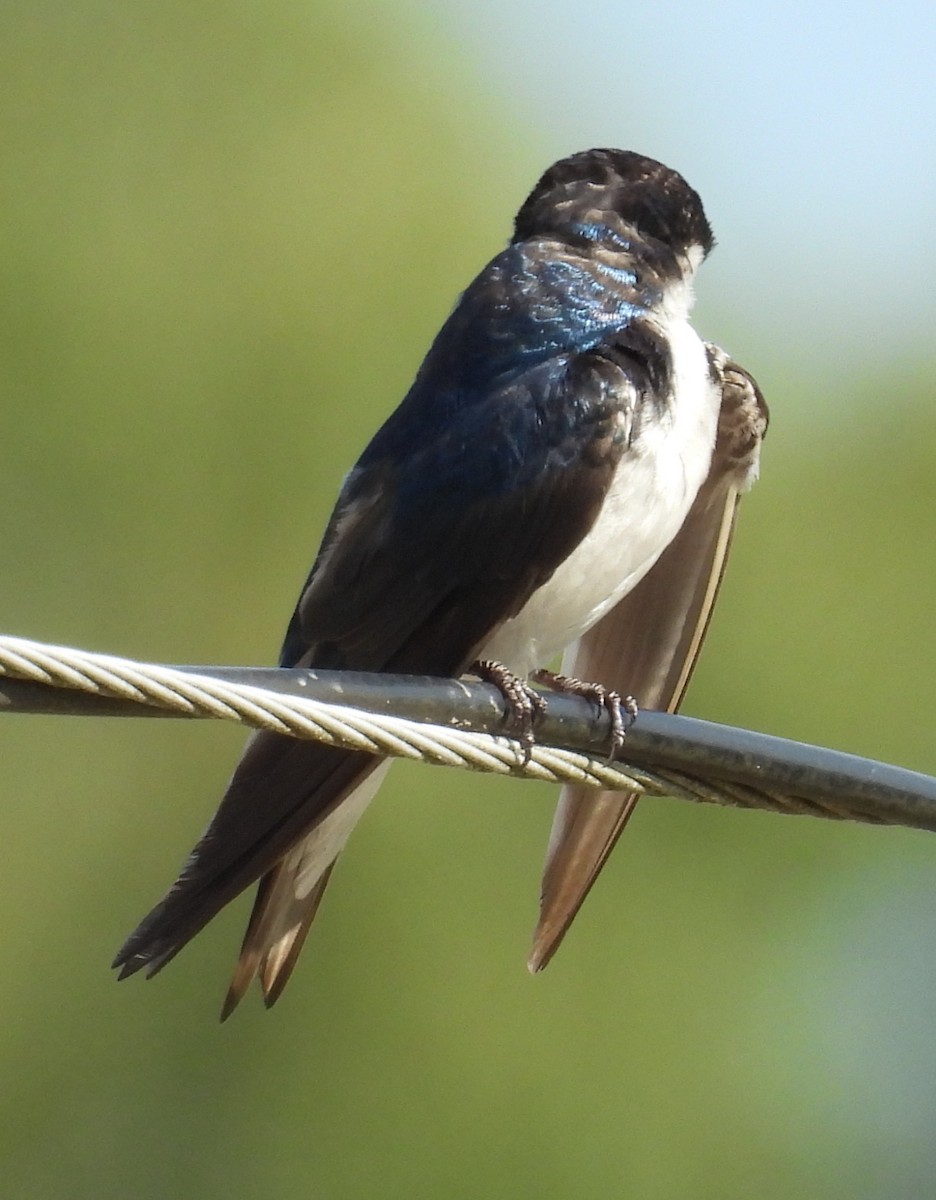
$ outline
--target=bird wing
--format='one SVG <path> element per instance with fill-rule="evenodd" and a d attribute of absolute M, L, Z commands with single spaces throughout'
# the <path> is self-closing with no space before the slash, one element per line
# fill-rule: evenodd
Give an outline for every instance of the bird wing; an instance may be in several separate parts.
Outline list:
<path fill-rule="evenodd" d="M 627 422 L 645 399 L 643 374 L 632 359 L 593 351 L 568 359 L 552 358 L 509 376 L 498 389 L 455 412 L 411 454 L 399 453 L 392 417 L 349 476 L 287 633 L 281 664 L 458 676 L 472 663 L 478 648 L 502 622 L 516 613 L 590 529 L 628 442 Z M 324 889 L 324 877 L 351 830 L 347 814 L 361 815 L 360 790 L 382 761 L 374 756 L 260 731 L 252 737 L 215 815 L 174 885 L 126 941 L 115 961 L 122 978 L 145 967 L 150 975 L 166 964 L 225 904 L 256 880 L 264 876 L 225 1011 L 229 1012 L 258 969 L 268 1001 L 280 993 Z"/>
<path fill-rule="evenodd" d="M 717 347 L 706 346 L 710 362 L 723 386 L 717 439 L 710 471 L 679 533 L 641 582 L 566 652 L 562 673 L 636 696 L 643 707 L 677 711 L 700 651 L 724 572 L 740 496 L 757 477 L 760 448 L 768 422 L 768 410 L 753 378 Z M 557 949 L 635 807 L 637 794 L 564 787 L 551 831 L 541 888 L 540 911 L 528 963 L 531 972 L 545 967 Z"/>

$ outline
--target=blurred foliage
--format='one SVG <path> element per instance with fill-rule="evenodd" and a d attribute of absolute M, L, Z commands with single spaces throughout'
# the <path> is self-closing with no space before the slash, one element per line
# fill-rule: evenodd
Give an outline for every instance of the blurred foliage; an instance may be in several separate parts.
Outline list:
<path fill-rule="evenodd" d="M 205 725 L 6 717 L 0 891 L 5 959 L 0 1044 L 4 1110 L 0 1152 L 7 1195 L 30 1197 L 570 1197 L 918 1197 L 933 1174 L 934 842 L 924 835 L 646 802 L 554 965 L 534 981 L 522 970 L 552 798 L 548 789 L 399 766 L 346 854 L 294 982 L 273 1014 L 249 1004 L 223 1029 L 214 1023 L 247 908 L 242 899 L 154 983 L 113 984 L 108 956 L 160 892 L 208 816 L 242 740 L 237 731 Z M 4 52 L 0 478 L 3 631 L 166 661 L 268 662 L 344 471 L 404 388 L 456 292 L 508 234 L 510 215 L 542 163 L 528 139 L 514 150 L 491 105 L 409 29 L 319 4 L 47 4 L 8 0 L 0 16 Z M 775 413 L 762 482 L 745 505 L 732 568 L 688 711 L 934 770 L 932 685 L 934 362 L 923 360 L 900 373 L 882 356 L 878 378 L 841 376 L 837 394 L 811 393 L 808 378 L 760 378 Z M 727 329 L 708 330 L 751 367 Z"/>

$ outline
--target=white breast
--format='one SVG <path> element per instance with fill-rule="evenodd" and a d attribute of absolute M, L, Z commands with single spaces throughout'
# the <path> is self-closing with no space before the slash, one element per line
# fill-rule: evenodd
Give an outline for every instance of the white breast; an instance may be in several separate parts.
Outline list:
<path fill-rule="evenodd" d="M 703 343 L 685 318 L 689 295 L 673 297 L 666 323 L 673 354 L 673 399 L 661 420 L 650 420 L 620 464 L 595 524 L 573 553 L 533 595 L 517 616 L 504 624 L 481 650 L 480 657 L 499 661 L 522 677 L 545 664 L 594 624 L 640 581 L 679 530 L 709 469 L 721 396 L 711 379 Z"/>

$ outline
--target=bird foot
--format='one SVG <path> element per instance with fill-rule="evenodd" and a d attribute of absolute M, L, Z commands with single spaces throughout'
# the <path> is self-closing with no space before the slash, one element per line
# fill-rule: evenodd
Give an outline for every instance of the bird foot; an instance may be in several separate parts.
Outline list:
<path fill-rule="evenodd" d="M 627 731 L 631 728 L 638 714 L 638 704 L 632 696 L 623 697 L 616 691 L 608 689 L 602 685 L 555 673 L 546 669 L 534 671 L 531 678 L 557 692 L 580 696 L 590 701 L 601 711 L 607 711 L 611 721 L 611 746 L 607 761 L 612 761 L 623 747 Z"/>
<path fill-rule="evenodd" d="M 523 679 L 498 662 L 490 660 L 477 660 L 470 668 L 470 672 L 483 681 L 493 684 L 501 694 L 507 707 L 506 728 L 521 744 L 524 767 L 529 763 L 534 742 L 534 722 L 546 711 L 547 701 Z"/>

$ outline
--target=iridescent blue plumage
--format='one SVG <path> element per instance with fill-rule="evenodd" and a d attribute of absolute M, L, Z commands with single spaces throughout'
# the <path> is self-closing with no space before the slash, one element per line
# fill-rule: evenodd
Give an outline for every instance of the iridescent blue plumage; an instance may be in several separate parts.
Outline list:
<path fill-rule="evenodd" d="M 421 520 L 427 507 L 443 502 L 451 510 L 523 487 L 544 472 L 569 468 L 617 398 L 578 386 L 583 356 L 611 351 L 641 337 L 641 324 L 659 298 L 661 280 L 652 273 L 638 286 L 631 248 L 636 234 L 624 242 L 609 223 L 589 225 L 589 244 L 610 248 L 615 261 L 599 261 L 556 239 L 533 239 L 513 244 L 492 260 L 465 291 L 434 341 L 408 394 L 364 451 L 339 502 L 338 512 L 366 486 L 366 473 L 382 464 L 391 464 L 390 485 L 403 512 Z"/>
<path fill-rule="evenodd" d="M 574 357 L 609 342 L 647 312 L 657 293 L 634 287 L 634 273 L 624 264 L 610 270 L 585 258 L 571 259 L 556 257 L 565 250 L 552 241 L 512 244 L 488 265 L 463 294 L 434 341 L 406 397 L 364 451 L 358 465 L 364 468 L 385 456 L 404 462 L 410 453 L 434 437 L 451 432 L 451 423 L 470 410 L 493 411 L 499 398 L 546 403 Z M 476 447 L 482 455 L 487 446 Z"/>
<path fill-rule="evenodd" d="M 552 654 L 583 631 L 648 570 L 679 527 L 705 475 L 714 442 L 718 400 L 702 343 L 686 323 L 688 280 L 713 241 L 699 199 L 680 176 L 655 161 L 621 151 L 595 149 L 563 160 L 546 172 L 517 214 L 513 238 L 466 289 L 434 341 L 409 391 L 349 472 L 286 634 L 280 664 L 456 675 L 493 648 L 524 664 L 542 643 Z M 378 764 L 374 757 L 262 733 L 252 739 L 214 819 L 175 886 L 128 940 L 116 959 L 124 973 L 161 967 L 234 895 L 263 875 L 226 1013 L 259 971 L 268 1001 L 275 999 L 288 976 L 334 860 L 364 805 L 362 784 Z"/>

